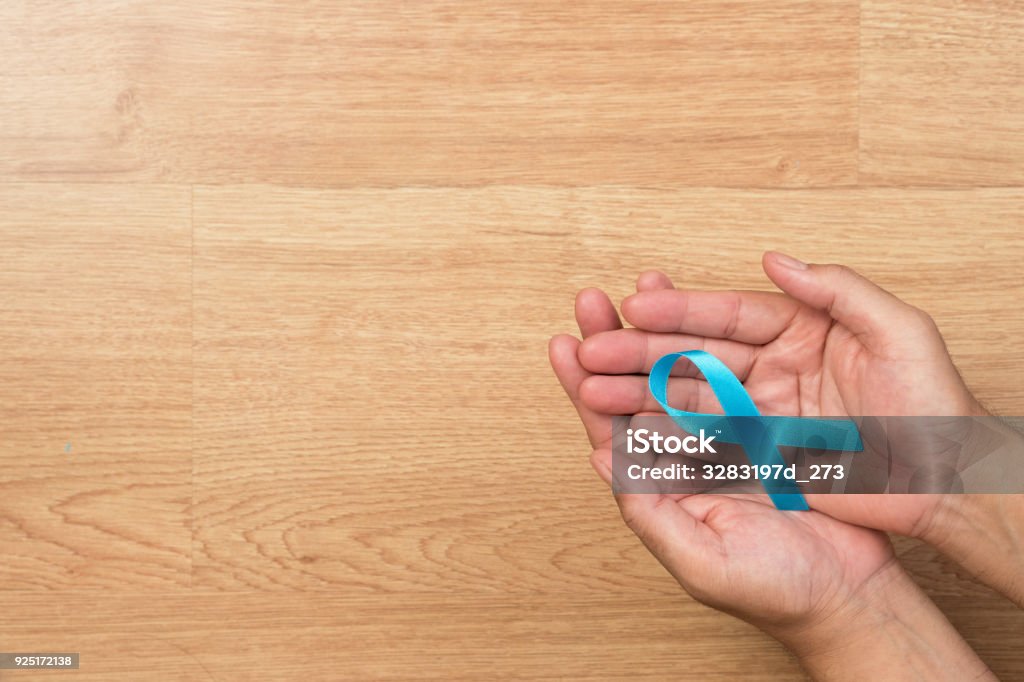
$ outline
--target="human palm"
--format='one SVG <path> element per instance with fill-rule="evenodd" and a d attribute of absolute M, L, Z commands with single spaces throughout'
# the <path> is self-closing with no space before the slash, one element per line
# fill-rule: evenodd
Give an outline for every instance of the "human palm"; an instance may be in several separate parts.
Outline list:
<path fill-rule="evenodd" d="M 614 415 L 661 409 L 646 389 L 646 375 L 656 360 L 668 353 L 697 348 L 714 353 L 735 373 L 764 414 L 796 416 L 917 416 L 976 414 L 983 412 L 963 383 L 951 361 L 935 324 L 923 313 L 880 291 L 887 299 L 878 312 L 891 317 L 866 331 L 857 315 L 847 321 L 834 319 L 825 311 L 781 293 L 750 291 L 687 291 L 666 288 L 643 290 L 623 301 L 623 315 L 637 328 L 608 330 L 586 339 L 578 352 L 581 363 L 592 376 L 580 386 L 583 399 L 594 408 Z M 688 363 L 677 363 L 668 387 L 669 402 L 679 409 L 703 412 L 721 412 L 713 391 Z"/>
<path fill-rule="evenodd" d="M 840 268 L 795 271 L 774 265 L 766 257 L 765 272 L 788 293 L 679 291 L 660 273 L 622 303 L 623 314 L 635 329 L 609 329 L 586 338 L 578 353 L 582 365 L 590 374 L 578 389 L 583 403 L 599 413 L 622 414 L 662 410 L 647 389 L 647 372 L 662 354 L 700 347 L 720 357 L 739 378 L 760 410 L 767 415 L 810 416 L 923 416 L 984 414 L 956 371 L 934 322 L 926 315 L 850 271 Z M 929 526 L 941 500 L 935 495 L 868 495 L 808 495 L 811 505 L 842 520 L 912 535 Z M 670 404 L 681 410 L 709 413 L 722 412 L 712 389 L 688 362 L 676 364 L 667 391 Z"/>
<path fill-rule="evenodd" d="M 647 374 L 660 356 L 681 350 L 703 349 L 717 356 L 738 376 L 763 414 L 806 416 L 971 414 L 981 411 L 954 368 L 931 319 L 850 271 L 832 266 L 788 267 L 766 255 L 765 270 L 784 293 L 679 291 L 660 273 L 646 273 L 638 282 L 638 293 L 622 302 L 622 314 L 635 328 L 625 330 L 604 292 L 587 289 L 578 296 L 576 312 L 584 342 L 563 336 L 552 339 L 551 360 L 560 381 L 577 408 L 595 450 L 591 462 L 606 481 L 611 482 L 611 415 L 661 411 L 647 389 Z M 617 496 L 624 519 L 683 586 L 706 602 L 755 622 L 817 617 L 839 607 L 893 565 L 891 545 L 884 535 L 858 525 L 907 532 L 927 521 L 935 506 L 931 496 L 808 495 L 812 507 L 828 512 L 778 512 L 764 496 L 631 494 Z M 669 403 L 678 409 L 697 412 L 721 412 L 713 391 L 689 363 L 676 363 L 667 391 Z"/>
<path fill-rule="evenodd" d="M 792 317 L 776 337 L 752 350 L 752 360 L 746 372 L 745 387 L 765 414 L 804 416 L 914 416 L 963 414 L 978 408 L 954 368 L 931 320 L 922 314 L 908 309 L 897 338 L 873 342 L 830 317 L 827 313 L 791 299 L 779 307 L 794 307 Z"/>
<path fill-rule="evenodd" d="M 713 607 L 736 615 L 778 635 L 781 629 L 803 627 L 829 618 L 865 598 L 870 584 L 898 570 L 891 544 L 885 534 L 840 522 L 820 512 L 782 513 L 758 496 L 705 494 L 699 495 L 635 494 L 617 496 L 625 522 L 692 596 Z M 599 450 L 593 454 L 594 466 L 605 479 L 611 478 L 611 451 Z"/>

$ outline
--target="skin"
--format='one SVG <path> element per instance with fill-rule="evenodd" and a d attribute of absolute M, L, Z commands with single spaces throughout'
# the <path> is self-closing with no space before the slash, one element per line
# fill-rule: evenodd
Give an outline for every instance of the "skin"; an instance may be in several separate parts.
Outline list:
<path fill-rule="evenodd" d="M 611 478 L 611 416 L 659 410 L 647 394 L 645 373 L 665 353 L 694 348 L 706 349 L 727 363 L 765 414 L 820 416 L 984 414 L 958 374 L 931 319 L 850 270 L 834 265 L 805 265 L 780 254 L 765 254 L 765 272 L 784 293 L 679 291 L 661 272 L 644 273 L 637 282 L 637 293 L 623 301 L 621 312 L 634 329 L 625 329 L 608 297 L 597 289 L 582 290 L 576 300 L 576 315 L 583 341 L 562 335 L 551 340 L 550 359 L 560 382 L 577 409 L 593 446 L 592 465 L 607 483 Z M 896 562 L 887 536 L 862 525 L 926 537 L 939 519 L 968 518 L 934 496 L 809 496 L 813 512 L 779 512 L 763 496 L 705 495 L 618 495 L 617 500 L 624 520 L 686 590 L 701 601 L 754 623 L 790 647 L 817 679 L 852 679 L 883 672 L 878 661 L 904 660 L 904 679 L 977 679 L 991 674 Z M 688 364 L 680 362 L 669 387 L 669 401 L 681 410 L 720 412 L 710 388 Z M 871 634 L 881 629 L 891 633 L 884 641 Z M 860 639 L 859 653 L 854 654 L 847 644 Z M 864 656 L 865 649 L 874 647 L 877 656 Z"/>

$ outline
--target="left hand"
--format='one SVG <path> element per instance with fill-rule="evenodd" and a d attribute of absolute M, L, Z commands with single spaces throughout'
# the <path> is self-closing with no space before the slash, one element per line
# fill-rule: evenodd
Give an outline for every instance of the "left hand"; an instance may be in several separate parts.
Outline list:
<path fill-rule="evenodd" d="M 849 525 L 817 512 L 780 512 L 763 496 L 626 494 L 616 496 L 624 520 L 659 560 L 691 595 L 716 608 L 730 612 L 758 625 L 781 639 L 790 631 L 802 630 L 868 599 L 878 584 L 901 578 L 903 570 L 896 561 L 889 539 L 882 533 Z M 578 411 L 594 449 L 590 462 L 606 483 L 611 481 L 611 414 L 596 410 L 580 400 L 580 386 L 590 376 L 576 357 L 580 342 L 569 336 L 557 336 L 550 343 L 550 357 L 557 376 Z M 576 314 L 583 338 L 622 327 L 609 298 L 598 290 L 585 290 L 577 297 Z"/>

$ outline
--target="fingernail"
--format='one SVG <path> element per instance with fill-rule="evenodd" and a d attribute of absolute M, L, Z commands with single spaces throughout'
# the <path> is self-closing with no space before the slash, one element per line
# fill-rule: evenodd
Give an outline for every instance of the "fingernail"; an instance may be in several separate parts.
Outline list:
<path fill-rule="evenodd" d="M 807 264 L 799 260 L 784 254 L 777 252 L 773 252 L 773 256 L 777 263 L 788 268 L 796 270 L 805 270 L 809 267 Z"/>

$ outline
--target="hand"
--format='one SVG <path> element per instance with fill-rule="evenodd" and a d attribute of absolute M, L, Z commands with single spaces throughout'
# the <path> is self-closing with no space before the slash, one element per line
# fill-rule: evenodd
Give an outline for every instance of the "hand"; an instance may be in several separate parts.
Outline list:
<path fill-rule="evenodd" d="M 899 570 L 889 541 L 883 534 L 844 524 L 819 513 L 783 514 L 752 496 L 742 498 L 713 495 L 674 496 L 637 494 L 617 496 L 622 514 L 628 525 L 690 593 L 712 605 L 758 623 L 784 623 L 796 625 L 818 618 L 827 618 L 841 604 L 860 592 L 875 576 L 885 576 Z M 553 338 L 550 348 L 551 362 L 560 381 L 578 410 L 594 449 L 592 464 L 606 482 L 611 482 L 611 414 L 593 408 L 580 398 L 580 387 L 593 379 L 578 360 L 579 342 L 567 335 Z M 600 290 L 585 290 L 577 297 L 576 316 L 585 341 L 620 330 L 622 325 L 610 301 Z"/>
<path fill-rule="evenodd" d="M 919 617 L 901 633 L 888 626 L 887 656 L 930 660 L 932 677 L 984 674 L 986 669 L 927 598 L 915 587 L 896 560 L 886 535 L 843 523 L 818 512 L 779 512 L 761 496 L 618 494 L 617 499 L 624 520 L 687 591 L 703 602 L 754 623 L 790 647 L 811 671 L 825 678 L 838 669 L 845 679 L 858 679 L 868 673 L 864 663 L 876 664 L 887 657 L 865 658 L 866 644 L 857 651 L 845 651 L 836 642 L 877 642 L 877 624 L 891 622 L 887 602 L 896 593 Z M 580 342 L 568 336 L 557 336 L 550 343 L 550 357 L 557 376 L 578 411 L 595 450 L 590 461 L 605 481 L 611 482 L 611 415 L 581 399 L 581 387 L 595 378 L 579 363 Z M 577 298 L 576 315 L 585 341 L 620 330 L 622 326 L 608 297 L 596 290 L 584 290 Z M 913 630 L 930 632 L 927 638 L 909 634 Z M 663 281 L 657 277 L 653 282 L 641 280 L 640 288 Z M 928 649 L 909 653 L 913 645 Z M 836 626 L 842 631 L 824 635 Z"/>
<path fill-rule="evenodd" d="M 961 379 L 931 318 L 849 269 L 835 265 L 807 265 L 771 251 L 762 258 L 766 274 L 784 293 L 744 291 L 707 292 L 675 290 L 665 274 L 645 273 L 638 281 L 638 293 L 622 302 L 623 315 L 637 329 L 622 329 L 617 319 L 609 326 L 593 329 L 578 349 L 580 381 L 574 390 L 581 414 L 592 423 L 596 414 L 630 414 L 662 410 L 649 394 L 646 375 L 655 361 L 666 353 L 702 348 L 721 358 L 740 379 L 763 414 L 806 416 L 975 416 L 987 414 Z M 919 537 L 941 549 L 974 575 L 1024 607 L 1024 495 L 806 495 L 810 506 L 841 520 L 868 527 Z M 678 363 L 668 389 L 669 403 L 682 410 L 709 413 L 721 411 L 709 386 L 689 363 Z M 610 303 L 598 302 L 599 292 L 582 292 L 577 310 L 590 325 L 615 313 Z"/>
<path fill-rule="evenodd" d="M 762 259 L 766 274 L 784 293 L 745 291 L 677 291 L 661 273 L 649 273 L 641 279 L 657 285 L 643 286 L 621 304 L 624 317 L 638 329 L 618 329 L 590 336 L 579 349 L 580 363 L 592 375 L 578 389 L 585 408 L 616 415 L 661 409 L 647 391 L 646 376 L 654 362 L 666 353 L 698 348 L 714 353 L 738 376 L 763 414 L 801 416 L 896 415 L 970 415 L 986 413 L 962 381 L 931 318 L 847 268 L 834 265 L 807 265 L 783 255 L 769 252 Z M 931 528 L 944 498 L 930 495 L 808 495 L 811 505 L 849 522 L 920 537 Z M 721 411 L 708 384 L 686 363 L 679 363 L 668 389 L 670 403 L 679 409 L 707 413 Z"/>

